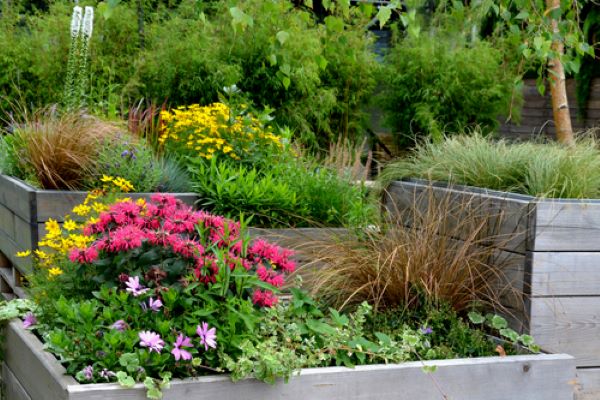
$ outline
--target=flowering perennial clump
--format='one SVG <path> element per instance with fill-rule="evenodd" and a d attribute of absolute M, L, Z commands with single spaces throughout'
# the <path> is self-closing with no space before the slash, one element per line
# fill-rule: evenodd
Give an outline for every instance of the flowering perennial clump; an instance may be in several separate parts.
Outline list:
<path fill-rule="evenodd" d="M 281 139 L 272 132 L 271 128 L 266 126 L 258 119 L 248 113 L 236 113 L 225 104 L 221 103 L 214 103 L 207 106 L 202 106 L 195 104 L 161 112 L 161 116 L 164 126 L 159 141 L 168 148 L 184 154 L 191 154 L 209 160 L 217 156 L 222 156 L 236 160 L 244 160 L 256 153 L 274 151 L 279 150 L 282 146 Z"/>

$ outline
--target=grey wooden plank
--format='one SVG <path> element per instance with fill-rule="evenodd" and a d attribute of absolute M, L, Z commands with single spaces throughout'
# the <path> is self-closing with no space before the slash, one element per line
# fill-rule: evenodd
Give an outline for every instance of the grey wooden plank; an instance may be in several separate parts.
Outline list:
<path fill-rule="evenodd" d="M 30 332 L 23 329 L 21 320 L 13 320 L 6 326 L 5 333 L 4 351 L 5 355 L 4 361 L 11 370 L 15 377 L 28 392 L 32 399 L 67 400 L 67 385 L 77 384 L 74 378 L 65 375 L 65 370 L 51 354 L 43 351 L 43 344 Z"/>
<path fill-rule="evenodd" d="M 600 296 L 600 252 L 532 252 L 531 282 L 531 292 L 533 296 Z"/>
<path fill-rule="evenodd" d="M 9 400 L 32 400 L 29 395 L 7 365 L 3 363 L 2 368 L 2 382 L 4 391 L 3 393 L 4 397 L 2 398 Z"/>
<path fill-rule="evenodd" d="M 28 248 L 22 247 L 15 243 L 13 239 L 8 237 L 3 231 L 0 231 L 0 252 L 11 262 L 13 266 L 17 267 L 22 273 L 26 274 L 30 272 L 32 267 L 31 259 L 30 257 L 22 258 L 17 257 L 16 252 L 28 250 Z"/>
<path fill-rule="evenodd" d="M 600 203 L 596 200 L 585 201 L 571 200 L 541 200 L 537 202 L 535 216 L 535 225 L 534 240 L 529 250 L 536 251 L 600 251 L 600 242 L 597 238 L 600 234 Z"/>
<path fill-rule="evenodd" d="M 86 197 L 88 193 L 80 191 L 62 191 L 40 190 L 36 192 L 37 214 L 37 222 L 46 222 L 50 217 L 62 223 L 64 215 L 70 214 L 75 206 L 82 203 Z M 193 206 L 198 198 L 194 193 L 179 193 L 177 194 L 171 194 L 185 203 Z M 154 193 L 125 193 L 119 195 L 123 197 L 129 197 L 133 199 L 144 198 L 149 199 Z"/>
<path fill-rule="evenodd" d="M 546 351 L 555 353 L 562 352 L 575 356 L 577 367 L 600 367 L 600 315 L 600 297 L 588 297 L 569 297 L 543 298 L 535 297 L 531 298 L 531 334 L 539 345 Z"/>
<path fill-rule="evenodd" d="M 6 207 L 0 203 L 0 230 L 4 231 L 7 236 L 14 238 L 15 233 L 14 220 L 15 217 L 13 212 Z"/>
<path fill-rule="evenodd" d="M 37 236 L 37 225 L 33 225 L 28 221 L 24 220 L 16 214 L 14 219 L 15 229 L 14 242 L 21 248 L 26 249 L 30 249 L 34 247 L 37 243 L 32 240 Z"/>
<path fill-rule="evenodd" d="M 577 376 L 578 384 L 576 388 L 575 400 L 596 400 L 600 398 L 600 368 L 577 368 Z"/>
<path fill-rule="evenodd" d="M 357 366 L 353 369 L 338 367 L 305 369 L 286 384 L 280 381 L 271 386 L 251 379 L 231 383 L 226 376 L 205 377 L 192 380 L 174 381 L 171 388 L 164 391 L 164 400 L 196 399 L 243 400 L 284 399 L 289 400 L 402 400 L 427 399 L 496 400 L 517 399 L 540 400 L 573 400 L 575 369 L 572 357 L 564 355 L 497 357 L 418 362 L 390 365 Z M 139 384 L 131 391 L 112 384 L 68 386 L 70 400 L 98 400 L 102 399 L 125 400 L 143 400 L 145 396 L 144 390 Z M 423 371 L 423 365 L 436 365 L 436 371 L 428 374 Z"/>
<path fill-rule="evenodd" d="M 35 189 L 22 181 L 5 175 L 0 174 L 0 203 L 25 220 L 30 220 L 33 214 L 33 211 L 31 206 L 34 197 Z"/>

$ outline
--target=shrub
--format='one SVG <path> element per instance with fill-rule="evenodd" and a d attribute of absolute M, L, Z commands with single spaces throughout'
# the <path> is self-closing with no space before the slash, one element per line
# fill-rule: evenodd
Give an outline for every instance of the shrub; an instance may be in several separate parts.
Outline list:
<path fill-rule="evenodd" d="M 161 179 L 162 173 L 160 169 L 161 165 L 155 156 L 153 150 L 143 142 L 137 141 L 129 135 L 121 134 L 113 137 L 106 141 L 101 145 L 94 161 L 94 168 L 86 178 L 86 186 L 89 188 L 95 188 L 103 175 L 114 176 L 118 176 L 131 182 L 137 192 L 155 192 Z"/>
<path fill-rule="evenodd" d="M 520 93 L 514 87 L 515 75 L 502 66 L 502 53 L 483 41 L 468 44 L 459 39 L 447 38 L 439 34 L 425 34 L 417 39 L 407 38 L 398 42 L 390 52 L 382 78 L 386 84 L 381 99 L 388 123 L 395 133 L 395 139 L 400 145 L 407 146 L 415 143 L 415 138 L 426 136 L 441 141 L 443 134 L 453 134 L 477 127 L 485 134 L 490 133 L 498 124 L 498 116 L 508 115 L 512 101 L 519 100 Z M 514 108 L 511 115 L 517 115 Z"/>
<path fill-rule="evenodd" d="M 426 143 L 418 146 L 411 156 L 390 164 L 384 171 L 381 178 L 384 182 L 396 179 L 414 177 L 520 193 L 535 196 L 555 198 L 598 198 L 600 194 L 600 176 L 597 172 L 600 167 L 600 151 L 597 141 L 590 137 L 581 136 L 574 147 L 566 147 L 556 143 L 538 143 L 534 142 L 512 143 L 502 140 L 494 140 L 475 135 L 451 137 L 440 143 Z"/>

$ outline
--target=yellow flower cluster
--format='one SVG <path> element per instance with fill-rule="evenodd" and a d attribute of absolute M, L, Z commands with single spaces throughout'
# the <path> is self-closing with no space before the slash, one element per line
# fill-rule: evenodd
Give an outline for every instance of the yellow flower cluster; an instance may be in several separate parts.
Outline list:
<path fill-rule="evenodd" d="M 182 148 L 206 159 L 210 159 L 220 154 L 239 160 L 250 154 L 257 149 L 282 148 L 281 138 L 274 134 L 256 118 L 249 114 L 241 115 L 233 115 L 232 110 L 226 105 L 222 103 L 214 103 L 208 106 L 193 105 L 180 107 L 171 111 L 165 110 L 160 113 L 164 126 L 159 139 L 159 143 L 177 149 Z"/>
<path fill-rule="evenodd" d="M 134 187 L 131 182 L 121 177 L 115 177 L 103 175 L 101 181 L 106 184 L 111 184 L 122 192 L 127 193 L 134 191 Z"/>

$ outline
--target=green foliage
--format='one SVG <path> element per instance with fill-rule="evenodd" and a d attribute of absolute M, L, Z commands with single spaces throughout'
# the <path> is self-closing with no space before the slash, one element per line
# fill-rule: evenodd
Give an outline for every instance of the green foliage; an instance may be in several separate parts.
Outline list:
<path fill-rule="evenodd" d="M 162 164 L 158 162 L 152 149 L 143 142 L 136 142 L 132 137 L 126 136 L 119 136 L 108 142 L 103 143 L 96 158 L 94 171 L 86 178 L 86 185 L 90 188 L 96 188 L 102 184 L 101 179 L 103 175 L 123 178 L 132 183 L 136 192 L 154 192 L 158 187 L 162 177 L 165 172 L 161 171 Z"/>
<path fill-rule="evenodd" d="M 236 218 L 241 214 L 252 217 L 252 225 L 266 227 L 366 225 L 373 219 L 376 210 L 367 203 L 365 189 L 340 177 L 333 171 L 301 159 L 281 157 L 263 161 L 263 167 L 248 167 L 241 164 L 212 160 L 188 159 L 195 192 L 200 196 L 200 205 L 220 214 Z"/>
<path fill-rule="evenodd" d="M 423 34 L 418 39 L 406 38 L 397 43 L 388 56 L 385 70 L 381 77 L 383 81 L 388 83 L 382 95 L 382 106 L 387 115 L 387 121 L 393 129 L 398 143 L 404 146 L 412 145 L 416 138 L 426 136 L 440 141 L 444 134 L 458 133 L 470 128 L 478 127 L 485 133 L 489 133 L 498 125 L 498 115 L 508 115 L 513 100 L 518 97 L 518 92 L 514 86 L 514 75 L 502 67 L 502 53 L 484 42 L 467 43 L 458 37 L 445 37 L 440 33 L 427 35 Z"/>
<path fill-rule="evenodd" d="M 597 140 L 590 138 L 580 139 L 574 147 L 566 147 L 556 143 L 542 143 L 528 142 L 512 144 L 503 140 L 495 141 L 476 135 L 451 137 L 440 143 L 427 143 L 419 145 L 409 157 L 390 164 L 382 174 L 382 181 L 414 177 L 526 194 L 543 197 L 558 198 L 598 198 L 600 194 L 600 151 Z"/>
<path fill-rule="evenodd" d="M 186 169 L 181 166 L 174 157 L 166 154 L 163 154 L 158 157 L 158 165 L 157 167 L 161 174 L 156 188 L 159 192 L 176 193 L 187 193 L 192 192 L 191 179 L 189 174 Z"/>

